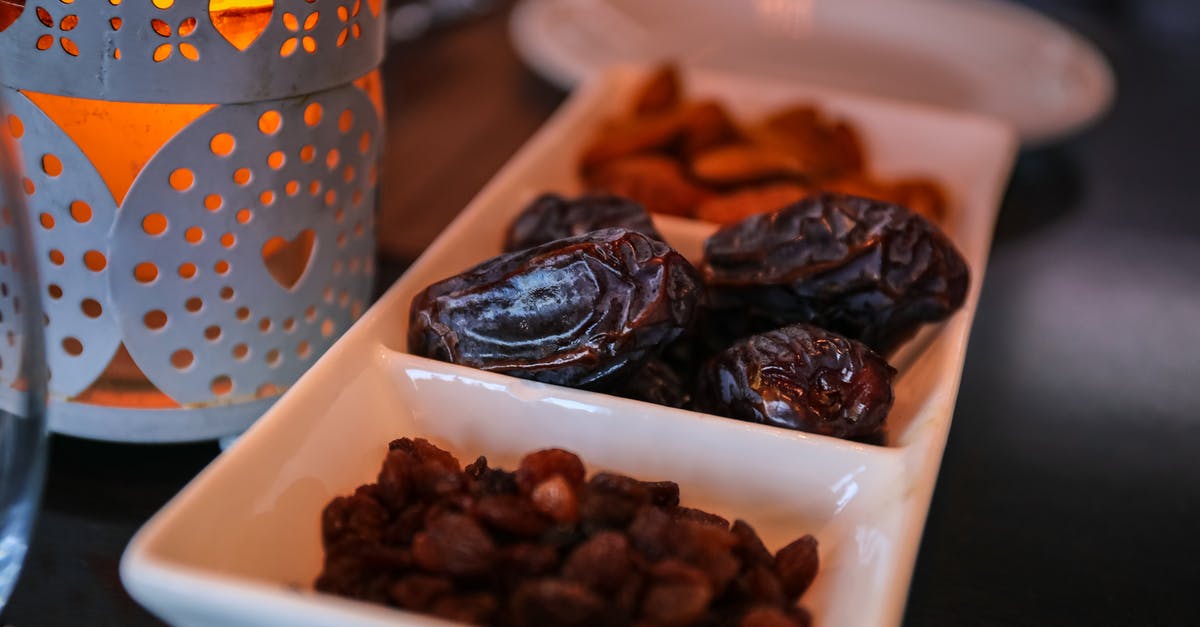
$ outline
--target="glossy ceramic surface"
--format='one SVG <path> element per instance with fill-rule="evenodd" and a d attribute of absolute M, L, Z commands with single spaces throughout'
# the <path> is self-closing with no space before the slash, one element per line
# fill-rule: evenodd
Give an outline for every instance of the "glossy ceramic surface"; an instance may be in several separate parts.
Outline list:
<path fill-rule="evenodd" d="M 886 446 L 866 445 L 756 425 L 481 372 L 408 355 L 403 351 L 409 301 L 426 284 L 456 273 L 499 252 L 504 228 L 530 198 L 544 191 L 575 192 L 574 158 L 600 120 L 622 108 L 641 74 L 619 69 L 583 87 L 489 184 L 411 269 L 241 440 L 200 475 L 135 536 L 122 560 L 122 579 L 133 597 L 164 619 L 184 625 L 308 625 L 443 624 L 413 614 L 317 594 L 311 585 L 320 568 L 319 511 L 328 500 L 374 478 L 390 439 L 403 436 L 426 437 L 466 460 L 484 453 L 496 464 L 512 466 L 525 451 L 557 445 L 579 452 L 592 470 L 610 469 L 649 479 L 678 480 L 685 503 L 751 522 L 772 550 L 804 532 L 818 535 L 823 569 L 804 600 L 821 626 L 894 625 L 900 620 L 914 559 L 952 414 L 997 206 L 1017 144 L 1013 132 L 991 120 L 820 89 L 706 73 L 687 73 L 691 94 L 719 96 L 744 116 L 802 99 L 814 101 L 859 126 L 880 175 L 928 173 L 945 182 L 955 210 L 947 228 L 971 266 L 974 281 L 965 307 L 946 322 L 927 329 L 894 360 L 900 371 Z M 658 224 L 669 241 L 693 259 L 711 225 L 675 219 Z"/>

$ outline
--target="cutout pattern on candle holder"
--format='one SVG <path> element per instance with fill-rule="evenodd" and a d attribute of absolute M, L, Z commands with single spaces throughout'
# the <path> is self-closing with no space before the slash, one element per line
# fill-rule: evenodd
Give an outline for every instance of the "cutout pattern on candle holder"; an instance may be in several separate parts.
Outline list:
<path fill-rule="evenodd" d="M 332 88 L 377 68 L 384 54 L 384 24 L 379 3 L 359 0 L 243 0 L 107 2 L 100 1 L 26 0 L 29 4 L 0 9 L 0 74 L 9 86 L 25 90 L 96 99 L 117 99 L 131 102 L 200 103 L 233 103 L 281 98 Z M 263 54 L 275 55 L 270 72 L 262 72 Z"/>
<path fill-rule="evenodd" d="M 14 127 L 22 130 L 14 142 L 24 156 L 26 202 L 31 212 L 35 254 L 40 264 L 41 281 L 46 288 L 41 297 L 46 320 L 46 353 L 50 376 L 48 387 L 52 396 L 69 397 L 85 389 L 106 367 L 120 343 L 120 333 L 106 289 L 109 270 L 108 234 L 118 209 L 109 190 L 91 162 L 67 135 L 24 95 L 6 88 L 2 97 L 9 106 L 9 123 L 0 131 L 12 136 Z"/>
<path fill-rule="evenodd" d="M 125 346 L 146 375 L 158 388 L 182 404 L 211 403 L 279 393 L 299 376 L 363 310 L 369 297 L 373 254 L 372 230 L 373 174 L 378 152 L 379 124 L 372 103 L 360 89 L 349 86 L 301 99 L 219 107 L 200 117 L 164 146 L 144 168 L 125 201 L 112 233 L 110 289 L 118 310 Z M 330 113 L 312 125 L 306 113 L 314 104 Z M 165 313 L 165 323 L 153 328 L 144 321 L 150 311 Z M 298 126 L 305 132 L 286 132 Z"/>

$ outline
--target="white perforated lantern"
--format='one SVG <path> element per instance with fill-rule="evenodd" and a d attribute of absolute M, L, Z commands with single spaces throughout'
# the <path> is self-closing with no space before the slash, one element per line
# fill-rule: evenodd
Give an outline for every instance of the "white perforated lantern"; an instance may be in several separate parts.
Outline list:
<path fill-rule="evenodd" d="M 10 114 L 0 128 L 14 138 L 25 160 L 25 191 L 35 222 L 35 241 L 45 292 L 52 430 L 80 436 L 123 441 L 180 441 L 212 438 L 240 432 L 306 369 L 367 306 L 373 273 L 373 205 L 382 131 L 382 101 L 376 69 L 384 52 L 379 0 L 0 0 L 0 75 Z"/>

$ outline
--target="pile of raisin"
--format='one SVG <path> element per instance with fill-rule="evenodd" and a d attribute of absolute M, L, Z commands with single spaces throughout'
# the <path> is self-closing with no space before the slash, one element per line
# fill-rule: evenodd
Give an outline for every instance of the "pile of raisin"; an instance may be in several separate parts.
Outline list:
<path fill-rule="evenodd" d="M 795 604 L 815 578 L 818 568 L 817 541 L 806 534 L 772 555 L 749 524 L 679 505 L 679 487 L 671 481 L 647 482 L 603 471 L 588 478 L 579 457 L 562 449 L 547 449 L 525 455 L 514 473 L 490 467 L 483 456 L 463 469 L 453 455 L 422 439 L 403 438 L 391 442 L 377 482 L 359 487 L 353 495 L 334 498 L 321 514 L 326 563 L 315 584 L 318 590 L 469 623 L 502 627 L 643 625 L 668 626 L 804 627 L 811 623 L 807 612 Z"/>

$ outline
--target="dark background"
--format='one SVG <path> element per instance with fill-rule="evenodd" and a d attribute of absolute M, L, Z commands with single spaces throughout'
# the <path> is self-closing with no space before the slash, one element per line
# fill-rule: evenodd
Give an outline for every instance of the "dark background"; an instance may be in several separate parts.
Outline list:
<path fill-rule="evenodd" d="M 1200 3 L 1194 0 L 1054 1 L 1028 2 L 1091 38 L 1108 56 L 1118 79 L 1118 97 L 1105 119 L 1068 141 L 1021 154 L 1003 207 L 971 342 L 955 416 L 915 573 L 905 622 L 906 626 L 1200 625 L 1200 299 Z M 389 149 L 380 214 L 380 286 L 388 285 L 554 109 L 564 96 L 519 65 L 506 38 L 507 2 L 494 13 L 392 48 L 385 71 L 389 102 Z M 133 532 L 218 453 L 215 444 L 144 446 L 99 443 L 54 436 L 44 505 L 26 568 L 1 622 L 17 626 L 158 624 L 123 592 L 117 570 L 120 555 Z"/>

